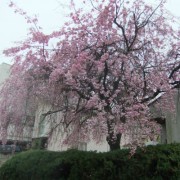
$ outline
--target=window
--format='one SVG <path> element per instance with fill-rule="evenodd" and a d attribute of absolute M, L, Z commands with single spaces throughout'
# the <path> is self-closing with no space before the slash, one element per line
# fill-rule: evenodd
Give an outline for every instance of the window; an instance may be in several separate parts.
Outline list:
<path fill-rule="evenodd" d="M 79 142 L 78 146 L 78 150 L 85 151 L 87 151 L 87 143 L 85 142 Z"/>
<path fill-rule="evenodd" d="M 67 148 L 70 149 L 76 149 L 82 151 L 87 151 L 87 143 L 85 142 L 80 142 L 76 144 L 71 146 L 72 147 Z"/>

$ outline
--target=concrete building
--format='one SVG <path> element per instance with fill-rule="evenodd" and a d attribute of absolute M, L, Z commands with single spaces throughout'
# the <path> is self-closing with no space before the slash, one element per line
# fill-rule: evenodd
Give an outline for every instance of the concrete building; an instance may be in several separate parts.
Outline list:
<path fill-rule="evenodd" d="M 166 137 L 168 145 L 170 143 L 180 143 L 180 88 L 177 88 L 177 90 L 175 94 L 174 101 L 175 109 L 175 113 L 167 112 L 165 112 L 165 116 L 166 132 Z"/>
<path fill-rule="evenodd" d="M 62 112 L 59 112 L 43 117 L 43 114 L 48 112 L 52 110 L 51 106 L 46 102 L 39 102 L 39 105 L 36 112 L 35 118 L 35 122 L 33 132 L 33 138 L 32 136 L 33 141 L 39 140 L 41 141 L 42 139 L 42 146 L 46 147 L 48 150 L 59 151 L 63 151 L 71 148 L 75 148 L 80 150 L 91 151 L 95 151 L 95 150 L 100 152 L 109 151 L 109 146 L 104 138 L 101 143 L 97 144 L 92 140 L 89 142 L 77 142 L 73 145 L 71 146 L 67 146 L 63 144 L 63 141 L 65 137 L 63 126 L 59 125 L 60 121 L 62 117 Z M 48 137 L 50 133 L 52 133 L 49 139 Z M 50 131 L 53 129 L 55 130 L 52 132 Z"/>
<path fill-rule="evenodd" d="M 16 142 L 26 145 L 28 141 L 29 142 L 30 142 L 32 137 L 32 127 L 26 126 L 23 128 L 23 132 L 20 133 L 22 134 L 16 133 L 19 132 L 15 130 L 15 126 L 14 125 L 10 123 L 8 126 L 7 135 L 8 135 L 7 138 L 7 143 L 10 144 L 14 144 L 12 143 Z M 1 65 L 0 63 L 0 88 L 1 88 L 3 84 L 9 76 L 10 74 L 11 65 L 10 65 L 6 63 L 2 63 Z M 1 142 L 1 136 L 0 138 L 0 144 Z"/>
<path fill-rule="evenodd" d="M 59 151 L 65 150 L 70 148 L 77 148 L 81 150 L 90 150 L 94 151 L 95 150 L 103 152 L 104 151 L 109 151 L 109 146 L 106 141 L 106 138 L 102 139 L 101 143 L 97 144 L 92 140 L 88 142 L 77 142 L 74 147 L 70 147 L 68 146 L 62 145 L 64 138 L 64 130 L 62 126 L 57 126 L 62 116 L 61 111 L 44 117 L 43 114 L 53 109 L 47 102 L 39 102 L 39 104 L 35 114 L 35 119 L 33 127 L 24 127 L 24 133 L 29 135 L 24 135 L 20 138 L 15 137 L 11 132 L 15 131 L 12 126 L 9 127 L 9 131 L 8 140 L 13 142 L 17 140 L 23 142 L 32 142 L 30 141 L 36 142 L 36 140 L 40 140 L 43 146 L 50 150 Z M 166 96 L 166 94 L 163 94 L 150 103 L 151 108 L 152 118 L 162 125 L 161 138 L 159 139 L 159 143 L 173 143 L 175 142 L 180 143 L 180 132 L 179 134 L 180 126 L 180 89 L 176 88 L 175 96 L 174 97 L 175 113 L 168 112 L 164 112 L 161 107 L 162 105 L 157 108 L 156 103 L 161 102 L 162 96 Z M 0 87 L 2 84 L 10 74 L 10 65 L 3 62 L 0 66 Z M 125 138 L 122 136 L 122 145 L 126 144 Z M 52 137 L 48 139 L 50 132 Z M 52 132 L 50 131 L 54 128 L 55 130 Z M 151 144 L 150 142 L 146 144 Z"/>
<path fill-rule="evenodd" d="M 174 143 L 180 143 L 180 132 L 179 134 L 180 128 L 180 88 L 175 88 L 174 93 L 174 98 L 172 101 L 172 109 L 166 110 L 166 107 L 165 109 L 166 104 L 163 99 L 164 95 L 165 96 L 167 100 L 166 99 L 166 103 L 170 98 L 166 97 L 167 95 L 164 93 L 158 98 L 151 103 L 150 105 L 152 117 L 155 120 L 162 126 L 160 143 L 164 144 L 165 143 L 169 143 L 167 144 Z"/>
<path fill-rule="evenodd" d="M 4 81 L 9 77 L 10 73 L 10 71 L 11 65 L 10 65 L 6 63 L 2 63 L 1 65 L 0 63 L 0 87 Z"/>
<path fill-rule="evenodd" d="M 65 146 L 61 143 L 64 139 L 64 131 L 62 126 L 57 126 L 62 116 L 61 112 L 59 112 L 43 117 L 43 114 L 49 112 L 47 111 L 52 111 L 52 110 L 51 106 L 44 102 L 44 103 L 40 102 L 35 117 L 35 122 L 33 132 L 33 139 L 43 139 L 45 144 L 46 144 L 47 149 L 56 151 L 60 151 L 65 150 L 71 148 L 76 148 L 82 150 L 92 150 L 92 151 L 96 150 L 101 152 L 105 151 L 109 151 L 109 146 L 106 141 L 105 137 L 100 144 L 96 144 L 94 140 L 87 142 L 89 143 L 83 142 L 78 142 L 75 147 L 71 147 Z M 171 113 L 173 112 L 164 112 L 163 110 L 161 102 L 162 100 L 162 96 L 166 96 L 166 94 L 162 94 L 157 98 L 151 102 L 150 106 L 152 115 L 152 119 L 160 124 L 162 128 L 160 137 L 158 138 L 156 142 L 147 141 L 145 144 L 148 145 L 155 145 L 158 143 L 164 144 L 167 143 L 172 143 L 176 142 L 180 143 L 180 132 L 179 134 L 180 126 L 180 89 L 177 88 L 175 92 L 174 104 L 176 109 L 174 114 Z M 127 140 L 126 140 L 123 135 L 121 141 L 121 146 L 125 145 Z M 51 139 L 47 140 L 50 133 L 51 133 Z M 51 131 L 54 127 L 54 131 L 52 132 Z M 157 109 L 157 104 L 158 104 L 158 108 Z M 160 107 L 159 105 L 160 103 L 161 105 Z"/>

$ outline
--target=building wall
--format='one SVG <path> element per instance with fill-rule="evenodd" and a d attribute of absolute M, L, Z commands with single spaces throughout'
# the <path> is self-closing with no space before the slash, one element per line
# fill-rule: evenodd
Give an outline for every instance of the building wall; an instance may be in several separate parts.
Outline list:
<path fill-rule="evenodd" d="M 77 145 L 68 146 L 63 143 L 66 134 L 64 132 L 63 126 L 61 126 L 60 122 L 62 117 L 62 113 L 60 112 L 59 112 L 46 116 L 44 119 L 42 115 L 47 112 L 52 110 L 51 106 L 46 102 L 39 102 L 39 103 L 35 116 L 35 122 L 33 132 L 33 139 L 35 139 L 41 137 L 48 137 L 47 148 L 48 150 L 59 151 L 63 151 L 68 149 L 75 148 L 82 150 L 95 151 L 101 151 L 99 152 L 109 151 L 109 147 L 105 139 L 101 143 L 97 144 L 96 143 L 96 142 L 92 140 L 89 142 L 88 143 L 84 142 L 79 142 L 75 144 Z M 50 134 L 52 129 L 53 129 L 51 136 Z M 56 125 L 59 124 L 58 126 Z"/>
<path fill-rule="evenodd" d="M 49 124 L 49 120 L 47 118 L 43 119 L 43 113 L 45 113 L 51 110 L 51 108 L 48 104 L 48 103 L 43 102 L 39 101 L 37 111 L 36 109 L 35 117 L 35 121 L 33 129 L 33 136 L 32 136 L 33 138 L 44 137 L 48 135 L 47 132 L 48 134 Z"/>
<path fill-rule="evenodd" d="M 15 126 L 12 124 L 11 123 L 8 127 L 8 135 L 7 139 L 10 140 L 27 141 L 31 141 L 32 133 L 32 127 L 30 126 L 26 126 L 19 132 L 21 133 L 16 133 L 20 131 L 15 131 Z M 10 75 L 10 73 L 11 65 L 10 65 L 6 63 L 2 63 L 1 65 L 0 63 L 0 89 L 2 85 L 5 81 Z M 1 137 L 0 139 L 1 141 Z"/>
<path fill-rule="evenodd" d="M 163 110 L 162 105 L 160 106 L 155 106 L 157 102 L 153 103 L 150 108 L 152 114 L 152 118 L 156 118 L 159 117 L 165 119 L 164 123 L 161 124 L 162 128 L 161 133 L 161 137 L 159 141 L 155 142 L 148 141 L 144 144 L 150 145 L 148 144 L 167 143 L 180 142 L 180 132 L 179 134 L 180 126 L 180 91 L 178 88 L 175 94 L 175 96 L 174 101 L 176 109 L 175 113 L 169 112 Z M 44 102 L 40 102 L 36 114 L 35 124 L 33 134 L 33 138 L 44 137 L 48 137 L 51 130 L 54 127 L 58 124 L 62 117 L 61 111 L 50 116 L 48 116 L 44 119 L 42 118 L 42 114 L 52 110 L 50 105 L 49 107 L 48 102 L 42 103 Z M 62 126 L 59 125 L 58 128 L 55 129 L 51 135 L 47 144 L 47 149 L 55 151 L 59 151 L 66 150 L 74 147 L 67 146 L 63 144 L 63 141 L 65 137 L 65 134 Z M 79 142 L 79 144 L 75 147 L 77 148 L 90 151 L 90 150 L 95 151 L 101 151 L 99 152 L 109 151 L 109 146 L 106 141 L 106 137 L 104 137 L 104 139 L 101 143 L 97 144 L 93 139 L 89 142 Z M 126 147 L 126 144 L 128 144 L 128 138 L 123 135 L 121 141 L 121 147 Z M 161 98 L 159 98 L 158 101 L 161 101 Z M 166 94 L 162 95 L 165 96 Z"/>
<path fill-rule="evenodd" d="M 1 63 L 3 64 L 0 64 L 0 85 L 9 77 L 10 73 L 10 71 L 11 65 L 5 63 Z"/>
<path fill-rule="evenodd" d="M 164 108 L 166 105 L 162 99 L 161 97 L 156 101 L 150 105 L 151 115 L 152 113 L 152 118 L 161 118 L 165 119 L 165 123 L 163 125 L 162 123 L 161 138 L 161 143 L 180 143 L 180 132 L 179 134 L 180 128 L 180 89 L 176 88 L 178 89 L 175 89 L 174 94 L 173 93 L 174 98 L 172 101 L 172 109 Z M 163 94 L 164 97 L 165 95 L 167 100 L 171 98 L 166 96 L 168 95 L 167 94 Z"/>
<path fill-rule="evenodd" d="M 165 115 L 166 113 L 166 121 L 167 137 L 167 142 L 170 143 L 180 143 L 180 89 L 177 89 L 177 91 L 175 95 L 174 101 L 176 109 L 175 108 L 175 112 L 174 114 L 170 112 L 166 112 Z"/>
<path fill-rule="evenodd" d="M 8 127 L 8 131 L 7 134 L 8 134 L 7 138 L 8 140 L 17 141 L 25 141 L 29 142 L 31 141 L 32 133 L 32 127 L 28 126 L 24 126 L 24 127 L 20 129 L 22 130 L 14 130 L 17 128 L 13 125 L 11 123 Z"/>
<path fill-rule="evenodd" d="M 60 122 L 63 117 L 61 112 L 54 113 L 43 118 L 43 116 L 42 115 L 50 111 L 52 111 L 52 107 L 46 102 L 40 101 L 35 116 L 35 122 L 33 132 L 33 140 L 41 138 L 48 137 L 47 146 L 46 146 L 48 150 L 57 151 L 62 151 L 73 148 L 76 148 L 80 150 L 95 151 L 102 152 L 106 152 L 110 149 L 105 137 L 103 138 L 101 142 L 97 143 L 92 137 L 89 142 L 81 142 L 83 141 L 78 142 L 74 142 L 74 144 L 70 146 L 66 145 L 63 143 L 66 137 L 66 135 L 63 127 Z M 129 140 L 127 136 L 123 135 L 122 134 L 121 141 L 121 147 L 125 147 L 129 144 Z M 54 129 L 53 130 L 53 131 L 50 130 Z"/>

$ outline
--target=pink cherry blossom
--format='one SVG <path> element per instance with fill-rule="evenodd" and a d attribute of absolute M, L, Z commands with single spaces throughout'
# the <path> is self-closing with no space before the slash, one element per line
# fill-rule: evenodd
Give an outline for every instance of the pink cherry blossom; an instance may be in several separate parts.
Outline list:
<path fill-rule="evenodd" d="M 99 143 L 105 135 L 111 150 L 119 149 L 122 133 L 128 140 L 128 146 L 134 150 L 138 146 L 144 146 L 144 141 L 151 137 L 151 140 L 159 135 L 160 129 L 159 125 L 152 119 L 149 106 L 149 102 L 163 92 L 173 100 L 173 87 L 177 86 L 179 81 L 179 33 L 171 27 L 173 19 L 168 19 L 166 10 L 162 1 L 158 1 L 159 5 L 153 7 L 141 0 L 132 1 L 96 0 L 92 0 L 94 6 L 89 13 L 82 9 L 78 10 L 74 2 L 71 2 L 72 11 L 69 16 L 72 20 L 68 22 L 58 31 L 55 31 L 48 35 L 44 34 L 38 23 L 37 18 L 31 18 L 22 10 L 18 8 L 12 3 L 9 5 L 13 8 L 29 22 L 31 26 L 29 35 L 26 40 L 22 42 L 17 46 L 10 48 L 4 51 L 7 56 L 11 56 L 15 61 L 9 78 L 2 88 L 1 92 L 0 121 L 1 135 L 4 139 L 7 136 L 6 129 L 8 125 L 13 124 L 18 127 L 23 126 L 22 119 L 26 119 L 29 115 L 35 116 L 35 111 L 40 101 L 46 102 L 52 106 L 52 113 L 61 111 L 63 115 L 60 119 L 59 126 L 62 126 L 67 135 L 64 141 L 67 144 L 72 144 L 80 140 L 90 140 L 92 136 Z M 166 99 L 162 99 L 166 104 L 165 109 L 171 109 L 173 102 Z M 57 41 L 57 47 L 49 47 L 49 43 L 52 39 Z M 84 1 L 85 6 L 89 4 Z"/>

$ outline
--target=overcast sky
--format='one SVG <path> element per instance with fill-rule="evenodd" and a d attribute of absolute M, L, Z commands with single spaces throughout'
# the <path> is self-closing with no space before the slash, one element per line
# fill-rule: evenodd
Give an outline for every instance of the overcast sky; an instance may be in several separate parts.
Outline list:
<path fill-rule="evenodd" d="M 46 33 L 50 33 L 52 30 L 56 29 L 61 26 L 65 20 L 66 15 L 68 14 L 68 7 L 63 3 L 65 2 L 66 3 L 71 0 L 19 0 L 15 0 L 13 1 L 17 3 L 17 5 L 23 9 L 28 12 L 29 16 L 30 15 L 38 14 L 39 18 L 40 27 L 41 25 Z M 10 59 L 9 59 L 2 54 L 2 51 L 7 48 L 13 46 L 13 42 L 23 40 L 26 36 L 28 31 L 27 31 L 29 26 L 27 25 L 25 20 L 19 15 L 14 13 L 12 9 L 8 7 L 8 0 L 0 0 L 0 55 L 0 63 L 5 62 L 10 63 Z M 180 17 L 180 0 L 167 0 L 167 9 L 173 14 L 178 17 Z M 80 3 L 82 1 L 80 0 L 75 0 Z"/>

